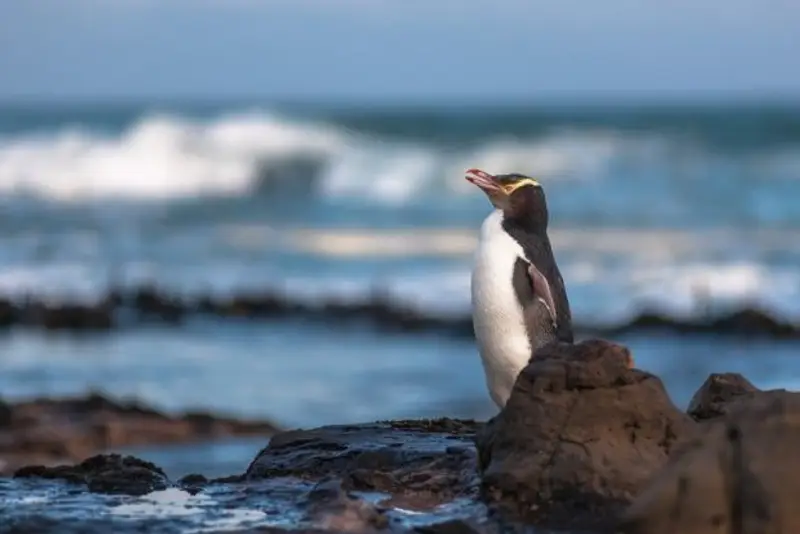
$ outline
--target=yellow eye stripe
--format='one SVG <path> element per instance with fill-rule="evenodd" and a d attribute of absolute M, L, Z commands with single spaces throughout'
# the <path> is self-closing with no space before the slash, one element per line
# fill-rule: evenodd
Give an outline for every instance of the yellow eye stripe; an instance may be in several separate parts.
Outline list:
<path fill-rule="evenodd" d="M 528 185 L 535 187 L 540 187 L 540 183 L 532 178 L 524 178 L 512 184 L 502 187 L 506 194 L 510 194 L 521 187 Z"/>

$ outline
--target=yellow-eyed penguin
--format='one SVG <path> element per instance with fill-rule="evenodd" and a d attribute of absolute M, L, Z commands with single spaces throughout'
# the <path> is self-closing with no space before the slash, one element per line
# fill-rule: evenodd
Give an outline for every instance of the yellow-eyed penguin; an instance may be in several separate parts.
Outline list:
<path fill-rule="evenodd" d="M 564 283 L 555 259 L 547 233 L 548 213 L 544 191 L 541 185 L 533 178 L 519 174 L 492 175 L 477 168 L 466 172 L 466 179 L 483 190 L 495 208 L 482 224 L 471 280 L 472 311 L 475 334 L 486 377 L 487 386 L 492 400 L 501 408 L 505 405 L 519 373 L 527 364 L 536 349 L 554 340 L 573 342 L 571 314 Z"/>

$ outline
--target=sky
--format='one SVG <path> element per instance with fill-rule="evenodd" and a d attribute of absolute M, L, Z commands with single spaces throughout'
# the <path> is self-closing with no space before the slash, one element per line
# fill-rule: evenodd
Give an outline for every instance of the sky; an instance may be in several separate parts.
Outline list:
<path fill-rule="evenodd" d="M 800 2 L 794 0 L 197 0 L 5 0 L 0 3 L 0 99 L 173 98 L 268 98 L 329 101 L 480 100 L 569 98 L 584 99 L 637 96 L 676 97 L 703 95 L 712 98 L 768 95 L 793 98 L 800 94 Z"/>

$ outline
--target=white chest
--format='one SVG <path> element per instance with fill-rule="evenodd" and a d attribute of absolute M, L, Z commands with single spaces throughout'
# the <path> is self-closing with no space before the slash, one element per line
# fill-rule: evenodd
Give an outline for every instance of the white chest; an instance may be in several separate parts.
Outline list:
<path fill-rule="evenodd" d="M 531 354 L 531 348 L 525 326 L 522 307 L 518 301 L 512 283 L 513 270 L 518 257 L 524 257 L 524 252 L 517 242 L 502 229 L 502 213 L 498 209 L 483 222 L 472 275 L 471 287 L 473 322 L 478 347 L 486 375 L 487 386 L 494 402 L 501 407 L 505 404 L 518 374 L 527 363 Z"/>

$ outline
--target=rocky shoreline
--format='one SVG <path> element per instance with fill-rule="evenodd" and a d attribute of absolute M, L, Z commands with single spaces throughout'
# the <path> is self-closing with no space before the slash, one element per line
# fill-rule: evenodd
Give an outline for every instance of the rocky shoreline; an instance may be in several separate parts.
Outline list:
<path fill-rule="evenodd" d="M 259 519 L 240 532 L 423 532 L 430 533 L 521 532 L 535 525 L 567 532 L 620 532 L 629 534 L 787 532 L 800 531 L 800 517 L 792 503 L 800 485 L 793 468 L 800 436 L 793 424 L 800 412 L 800 394 L 780 390 L 761 391 L 737 374 L 712 374 L 694 396 L 686 413 L 674 407 L 659 377 L 635 368 L 627 347 L 594 338 L 574 345 L 555 344 L 542 348 L 519 376 L 506 408 L 486 423 L 448 419 L 379 422 L 370 424 L 341 425 L 276 433 L 243 474 L 210 481 L 198 473 L 173 482 L 155 465 L 129 457 L 99 455 L 73 466 L 51 467 L 29 466 L 16 470 L 15 479 L 41 483 L 59 479 L 93 494 L 136 495 L 177 488 L 199 495 L 235 495 L 237 504 L 245 502 L 258 509 Z M 44 524 L 44 515 L 26 514 L 7 524 L 18 530 Z"/>
<path fill-rule="evenodd" d="M 271 436 L 279 429 L 270 421 L 246 421 L 199 411 L 187 412 L 176 416 L 165 414 L 136 400 L 126 401 L 115 400 L 98 392 L 93 392 L 83 396 L 60 398 L 40 398 L 13 403 L 0 401 L 0 475 L 7 475 L 24 465 L 32 464 L 53 465 L 57 463 L 80 461 L 92 455 L 105 450 L 139 445 L 199 442 L 228 437 Z"/>
<path fill-rule="evenodd" d="M 0 331 L 14 327 L 34 328 L 49 331 L 66 331 L 80 333 L 96 333 L 145 324 L 179 325 L 191 317 L 212 317 L 218 319 L 237 319 L 260 320 L 296 319 L 331 322 L 359 322 L 381 330 L 397 332 L 418 332 L 427 331 L 459 337 L 473 338 L 472 320 L 468 315 L 453 317 L 431 315 L 401 304 L 378 292 L 361 301 L 325 300 L 311 303 L 293 299 L 275 291 L 254 291 L 222 297 L 206 294 L 189 297 L 176 295 L 154 285 L 144 285 L 138 288 L 109 290 L 100 301 L 92 303 L 65 300 L 59 302 L 32 297 L 21 299 L 0 296 Z M 628 321 L 615 325 L 576 324 L 574 328 L 579 334 L 602 337 L 612 337 L 635 332 L 661 332 L 673 334 L 717 334 L 778 339 L 800 339 L 800 324 L 782 320 L 754 307 L 745 307 L 719 314 L 686 319 L 653 310 L 643 310 Z"/>

